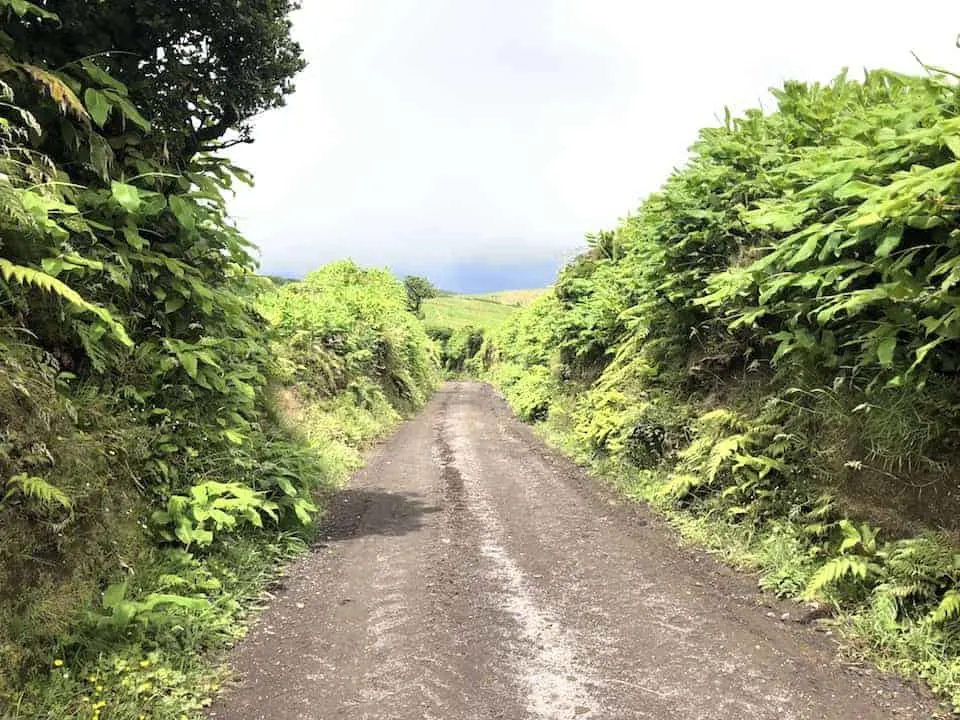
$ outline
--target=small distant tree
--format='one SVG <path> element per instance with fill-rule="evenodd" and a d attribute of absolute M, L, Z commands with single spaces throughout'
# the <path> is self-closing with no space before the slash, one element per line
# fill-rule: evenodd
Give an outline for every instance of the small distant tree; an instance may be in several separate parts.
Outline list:
<path fill-rule="evenodd" d="M 407 294 L 407 305 L 409 310 L 416 314 L 420 313 L 423 300 L 431 298 L 437 297 L 438 293 L 437 289 L 425 278 L 421 276 L 408 276 L 404 278 L 404 284 Z"/>

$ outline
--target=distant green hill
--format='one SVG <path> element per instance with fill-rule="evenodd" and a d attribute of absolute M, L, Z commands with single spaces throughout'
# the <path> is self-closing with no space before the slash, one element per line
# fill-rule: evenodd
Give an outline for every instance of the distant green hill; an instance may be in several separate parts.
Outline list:
<path fill-rule="evenodd" d="M 486 294 L 469 296 L 481 299 L 492 300 L 506 305 L 515 306 L 526 306 L 548 291 L 545 287 L 538 289 L 528 289 L 501 291 Z"/>
<path fill-rule="evenodd" d="M 454 295 L 436 298 L 424 301 L 422 308 L 424 315 L 424 322 L 428 328 L 447 328 L 454 330 L 471 327 L 493 330 L 501 326 L 512 314 L 518 310 L 518 306 L 505 305 L 493 300 Z"/>
<path fill-rule="evenodd" d="M 427 328 L 447 328 L 454 330 L 471 327 L 489 330 L 496 329 L 519 308 L 528 304 L 534 299 L 546 291 L 542 289 L 506 291 L 477 295 L 445 295 L 424 301 L 422 308 Z"/>
<path fill-rule="evenodd" d="M 546 290 L 517 290 L 478 295 L 453 295 L 442 293 L 438 297 L 423 301 L 422 309 L 427 333 L 439 343 L 441 361 L 445 370 L 453 376 L 471 372 L 470 362 L 480 350 L 486 337 L 505 323 L 508 318 Z"/>

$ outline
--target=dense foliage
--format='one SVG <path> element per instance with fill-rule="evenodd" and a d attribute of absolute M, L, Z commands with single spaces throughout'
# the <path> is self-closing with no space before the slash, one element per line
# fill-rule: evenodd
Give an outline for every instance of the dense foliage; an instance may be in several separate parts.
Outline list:
<path fill-rule="evenodd" d="M 953 77 L 932 69 L 921 78 L 874 70 L 857 82 L 842 75 L 828 85 L 793 82 L 776 91 L 776 112 L 751 111 L 701 132 L 689 162 L 614 230 L 589 237 L 590 250 L 562 271 L 554 292 L 508 322 L 486 354 L 499 356 L 492 372 L 524 418 L 544 421 L 575 453 L 612 471 L 630 490 L 670 511 L 693 512 L 678 521 L 728 547 L 737 537 L 742 554 L 765 570 L 764 585 L 780 593 L 828 600 L 853 613 L 853 621 L 890 663 L 925 676 L 960 702 L 960 556 L 943 530 L 956 530 L 958 477 L 960 288 L 960 90 Z M 852 521 L 855 516 L 872 518 L 875 525 Z"/>
<path fill-rule="evenodd" d="M 288 1 L 97 2 L 0 0 L 0 483 L 0 717 L 178 717 L 196 710 L 211 691 L 201 652 L 233 640 L 244 606 L 280 556 L 300 547 L 318 509 L 316 490 L 343 476 L 350 451 L 425 398 L 434 364 L 398 281 L 341 266 L 323 271 L 306 285 L 279 289 L 257 275 L 248 244 L 226 217 L 224 194 L 247 176 L 220 157 L 197 153 L 231 132 L 244 138 L 246 118 L 281 102 L 301 61 L 289 34 Z M 291 412 L 310 412 L 316 421 L 353 408 L 368 421 L 348 438 L 292 432 Z M 344 276 L 364 281 L 383 315 L 377 324 L 363 313 Z M 340 373 L 332 384 L 304 370 L 321 357 Z M 284 382 L 303 383 L 299 405 L 292 409 Z"/>
<path fill-rule="evenodd" d="M 468 372 L 475 374 L 481 369 L 479 353 L 489 333 L 500 327 L 517 310 L 518 305 L 505 305 L 499 298 L 484 296 L 447 295 L 427 300 L 421 308 L 428 334 L 437 344 L 441 366 L 449 376 L 455 377 Z"/>
<path fill-rule="evenodd" d="M 384 270 L 362 269 L 347 261 L 334 263 L 308 275 L 302 282 L 287 284 L 261 298 L 260 308 L 275 330 L 271 351 L 276 361 L 275 380 L 290 388 L 281 400 L 288 404 L 286 416 L 292 432 L 305 438 L 325 462 L 325 467 L 350 469 L 360 466 L 359 442 L 383 431 L 392 421 L 424 404 L 439 376 L 434 347 L 417 317 L 408 310 L 405 286 Z"/>
<path fill-rule="evenodd" d="M 80 78 L 103 69 L 120 83 L 110 83 L 104 75 L 89 78 L 100 82 L 84 83 L 81 97 L 97 124 L 122 134 L 122 114 L 135 109 L 150 119 L 154 131 L 144 142 L 152 153 L 165 152 L 170 163 L 181 168 L 196 152 L 216 147 L 229 132 L 233 141 L 250 139 L 249 120 L 258 113 L 280 105 L 293 89 L 292 78 L 304 65 L 300 47 L 291 39 L 289 14 L 300 5 L 293 0 L 250 0 L 240 3 L 229 0 L 38 0 L 32 7 L 17 0 L 5 4 L 8 12 L 49 18 L 49 22 L 16 22 L 3 28 L 8 37 L 6 53 L 37 66 L 68 71 Z M 56 22 L 47 13 L 56 13 Z"/>

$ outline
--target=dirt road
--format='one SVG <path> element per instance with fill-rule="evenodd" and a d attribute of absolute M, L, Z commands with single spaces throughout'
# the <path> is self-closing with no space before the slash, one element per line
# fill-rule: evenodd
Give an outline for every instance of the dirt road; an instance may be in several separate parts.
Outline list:
<path fill-rule="evenodd" d="M 334 506 L 323 543 L 312 554 L 289 568 L 284 587 L 232 659 L 240 679 L 210 711 L 217 720 L 383 720 L 731 719 L 929 718 L 931 704 L 907 684 L 838 664 L 831 639 L 813 627 L 779 619 L 791 607 L 764 605 L 754 579 L 725 569 L 706 557 L 678 548 L 675 534 L 637 505 L 622 502 L 572 464 L 544 447 L 488 387 L 471 382 L 446 384 L 422 414 L 385 443 Z"/>

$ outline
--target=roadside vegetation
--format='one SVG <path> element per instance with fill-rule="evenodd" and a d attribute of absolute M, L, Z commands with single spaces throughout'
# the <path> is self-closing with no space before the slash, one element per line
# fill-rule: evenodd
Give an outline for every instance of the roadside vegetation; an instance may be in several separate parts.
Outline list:
<path fill-rule="evenodd" d="M 228 221 L 223 196 L 248 177 L 217 153 L 249 137 L 248 118 L 282 103 L 302 62 L 287 17 L 295 3 L 155 3 L 0 0 L 0 493 L 0 716 L 7 718 L 194 718 L 216 688 L 215 653 L 234 642 L 278 560 L 305 549 L 325 493 L 358 465 L 363 444 L 423 402 L 438 374 L 433 349 L 419 321 L 407 310 L 405 287 L 387 274 L 340 263 L 282 287 L 258 276 L 250 245 Z"/>
<path fill-rule="evenodd" d="M 340 261 L 307 275 L 303 281 L 288 284 L 260 296 L 258 306 L 272 330 L 270 347 L 274 362 L 269 401 L 275 404 L 280 422 L 288 434 L 306 443 L 320 462 L 327 484 L 337 486 L 363 464 L 361 451 L 368 440 L 381 434 L 425 403 L 439 379 L 438 359 L 421 321 L 410 311 L 405 286 L 383 269 L 362 269 L 348 261 Z"/>
<path fill-rule="evenodd" d="M 228 220 L 224 197 L 248 175 L 225 160 L 222 150 L 250 138 L 249 118 L 282 104 L 304 62 L 290 35 L 291 0 L 263 3 L 0 0 L 0 600 L 0 718 L 196 718 L 218 684 L 210 663 L 237 638 L 277 562 L 306 548 L 328 492 L 361 464 L 364 445 L 423 404 L 440 374 L 486 373 L 502 387 L 516 409 L 576 457 L 609 475 L 627 493 L 667 512 L 687 535 L 761 572 L 761 586 L 775 593 L 824 603 L 840 614 L 852 648 L 904 673 L 919 675 L 960 708 L 960 457 L 957 446 L 960 412 L 960 91 L 953 75 L 933 69 L 915 78 L 882 71 L 825 85 L 789 83 L 778 91 L 776 112 L 753 111 L 701 132 L 691 161 L 615 230 L 592 236 L 588 252 L 564 269 L 553 289 L 470 297 L 439 295 L 426 281 L 336 262 L 295 283 L 258 277 L 251 246 Z"/>
<path fill-rule="evenodd" d="M 926 67 L 919 77 L 874 70 L 858 81 L 842 75 L 830 84 L 791 82 L 774 92 L 779 105 L 773 112 L 751 111 L 700 132 L 689 162 L 613 230 L 588 237 L 590 249 L 562 271 L 553 290 L 507 320 L 480 352 L 485 367 L 523 418 L 540 424 L 546 435 L 581 461 L 606 473 L 628 494 L 668 513 L 686 535 L 761 573 L 761 586 L 779 595 L 818 602 L 837 613 L 851 653 L 869 655 L 884 667 L 922 677 L 960 708 L 960 456 L 957 449 L 960 414 L 960 92 L 955 75 Z"/>
<path fill-rule="evenodd" d="M 423 320 L 429 334 L 438 343 L 441 365 L 448 375 L 457 376 L 467 373 L 477 374 L 480 368 L 478 354 L 488 336 L 503 325 L 530 297 L 542 292 L 537 290 L 527 290 L 479 295 L 464 295 L 438 294 L 422 303 Z"/>

